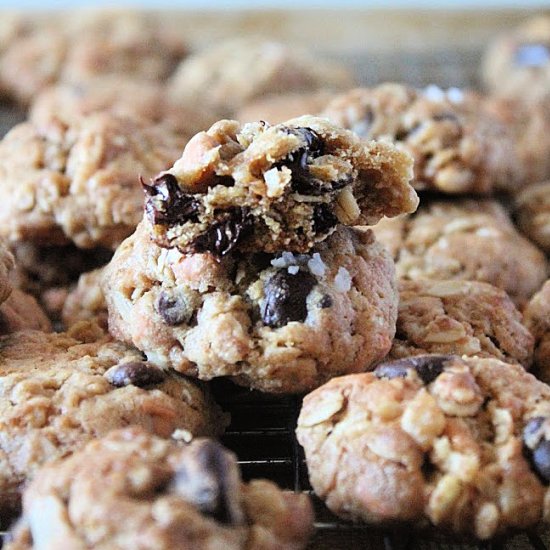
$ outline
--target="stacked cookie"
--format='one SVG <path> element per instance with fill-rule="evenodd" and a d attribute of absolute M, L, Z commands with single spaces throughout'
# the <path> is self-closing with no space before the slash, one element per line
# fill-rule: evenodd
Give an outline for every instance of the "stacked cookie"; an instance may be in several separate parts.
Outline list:
<path fill-rule="evenodd" d="M 204 380 L 227 375 L 241 384 L 268 391 L 290 393 L 306 391 L 339 374 L 362 371 L 385 356 L 391 346 L 395 325 L 397 299 L 392 261 L 368 229 L 349 226 L 377 222 L 383 215 L 394 216 L 414 209 L 418 199 L 409 184 L 412 163 L 409 156 L 384 143 L 363 143 L 358 137 L 319 118 L 303 117 L 273 126 L 263 123 L 241 124 L 224 120 L 192 138 L 175 166 L 145 185 L 145 215 L 136 232 L 119 247 L 104 274 L 104 291 L 109 310 L 109 328 L 116 337 L 133 344 L 160 365 Z"/>

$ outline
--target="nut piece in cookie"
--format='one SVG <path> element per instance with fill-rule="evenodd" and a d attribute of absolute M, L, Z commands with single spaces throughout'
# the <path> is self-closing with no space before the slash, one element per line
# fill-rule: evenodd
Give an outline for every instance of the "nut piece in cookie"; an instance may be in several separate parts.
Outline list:
<path fill-rule="evenodd" d="M 506 364 L 498 360 L 448 355 L 423 355 L 380 364 L 374 372 L 335 378 L 305 397 L 298 421 L 297 436 L 305 451 L 310 480 L 315 491 L 335 513 L 344 518 L 378 524 L 405 522 L 417 527 L 432 525 L 455 534 L 489 539 L 515 529 L 526 529 L 549 519 L 547 509 L 550 475 L 550 387 L 529 374 L 519 365 Z"/>
<path fill-rule="evenodd" d="M 528 369 L 532 360 L 534 340 L 528 329 L 522 324 L 522 316 L 505 292 L 489 284 L 475 281 L 446 280 L 442 281 L 420 280 L 414 281 L 400 280 L 399 285 L 400 298 L 396 334 L 389 357 L 398 359 L 415 355 L 439 353 L 485 357 L 493 357 L 508 363 L 519 363 Z"/>
<path fill-rule="evenodd" d="M 483 97 L 472 92 L 451 88 L 446 91 L 432 85 L 420 90 L 398 84 L 383 84 L 373 88 L 359 88 L 334 97 L 321 114 L 336 124 L 354 131 L 364 139 L 386 140 L 394 143 L 414 158 L 414 175 L 413 186 L 418 190 L 429 190 L 452 194 L 488 194 L 496 190 L 514 191 L 523 182 L 525 175 L 517 153 L 513 131 L 489 109 Z"/>
<path fill-rule="evenodd" d="M 258 550 L 270 548 L 282 550 L 304 549 L 313 530 L 313 511 L 307 495 L 281 490 L 269 480 L 242 481 L 236 457 L 214 440 L 199 438 L 184 446 L 154 436 L 137 427 L 112 432 L 103 438 L 92 442 L 71 457 L 51 464 L 41 470 L 25 492 L 22 518 L 14 529 L 6 550 L 37 548 L 38 544 L 52 548 L 62 546 L 74 548 L 118 548 L 128 550 L 144 545 L 157 550 L 224 548 L 228 550 Z"/>
<path fill-rule="evenodd" d="M 275 252 L 283 251 L 306 252 L 333 232 L 337 224 L 362 225 L 375 223 L 382 217 L 414 211 L 419 201 L 409 184 L 412 173 L 411 157 L 387 144 L 361 141 L 351 132 L 340 129 L 323 119 L 305 116 L 274 126 L 263 123 L 252 123 L 241 127 L 237 121 L 221 121 L 191 139 L 180 158 L 171 169 L 144 185 L 145 197 L 145 215 L 152 227 L 152 237 L 161 247 L 176 247 L 184 253 L 207 252 L 222 257 L 233 250 Z"/>
<path fill-rule="evenodd" d="M 379 240 L 391 251 L 395 261 L 398 278 L 412 280 L 474 280 L 488 283 L 507 292 L 516 305 L 520 307 L 536 292 L 547 278 L 548 264 L 543 252 L 519 234 L 506 212 L 498 202 L 490 200 L 477 201 L 464 199 L 459 201 L 434 201 L 425 203 L 414 215 L 383 220 L 372 229 Z"/>
<path fill-rule="evenodd" d="M 3 466 L 0 470 L 0 514 L 10 514 L 18 509 L 21 488 L 44 463 L 67 456 L 91 440 L 103 435 L 112 429 L 134 424 L 162 437 L 168 437 L 179 428 L 196 435 L 219 434 L 226 425 L 226 418 L 211 398 L 206 388 L 181 376 L 165 372 L 144 360 L 140 352 L 108 337 L 95 324 L 81 323 L 72 327 L 71 332 L 52 334 L 28 330 L 0 338 L 0 414 L 2 421 L 0 432 L 0 452 Z"/>
<path fill-rule="evenodd" d="M 218 260 L 210 254 L 183 254 L 176 249 L 163 249 L 150 240 L 148 223 L 142 222 L 132 236 L 122 243 L 104 272 L 103 290 L 109 313 L 109 329 L 117 338 L 137 346 L 154 364 L 205 380 L 227 375 L 240 384 L 275 393 L 299 393 L 313 388 L 336 375 L 363 371 L 384 358 L 390 349 L 395 330 L 397 302 L 393 262 L 387 253 L 374 239 L 371 230 L 340 226 L 325 240 L 317 245 L 307 254 L 277 253 L 227 254 Z"/>

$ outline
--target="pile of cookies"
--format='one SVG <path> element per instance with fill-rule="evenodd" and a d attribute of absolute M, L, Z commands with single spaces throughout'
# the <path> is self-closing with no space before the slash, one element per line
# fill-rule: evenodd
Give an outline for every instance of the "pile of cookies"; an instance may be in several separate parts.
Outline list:
<path fill-rule="evenodd" d="M 406 523 L 484 540 L 550 521 L 550 286 L 547 256 L 550 246 L 550 70 L 550 19 L 535 19 L 490 46 L 483 69 L 488 92 L 388 83 L 359 88 L 346 68 L 281 44 L 256 38 L 233 39 L 193 53 L 173 21 L 161 14 L 92 11 L 61 15 L 55 20 L 7 14 L 0 21 L 0 93 L 27 110 L 27 120 L 11 129 L 0 142 L 0 408 L 0 526 L 14 522 L 4 548 L 173 549 L 177 548 L 304 549 L 313 531 L 314 513 L 308 496 L 284 491 L 266 479 L 243 482 L 235 456 L 216 441 L 231 421 L 211 396 L 210 380 L 223 377 L 240 386 L 275 394 L 306 394 L 295 434 L 305 451 L 310 480 L 316 494 L 341 518 L 381 525 Z"/>

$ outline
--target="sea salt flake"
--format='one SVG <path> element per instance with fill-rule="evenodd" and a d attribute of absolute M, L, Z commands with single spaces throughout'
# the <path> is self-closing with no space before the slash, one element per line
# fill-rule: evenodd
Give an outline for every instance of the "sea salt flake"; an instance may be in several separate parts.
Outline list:
<path fill-rule="evenodd" d="M 348 270 L 343 267 L 339 267 L 338 271 L 334 279 L 335 289 L 339 292 L 347 292 L 351 289 L 352 279 Z"/>

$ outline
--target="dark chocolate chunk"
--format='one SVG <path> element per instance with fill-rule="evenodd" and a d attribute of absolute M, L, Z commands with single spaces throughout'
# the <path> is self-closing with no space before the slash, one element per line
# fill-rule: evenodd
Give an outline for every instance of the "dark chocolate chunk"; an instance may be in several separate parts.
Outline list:
<path fill-rule="evenodd" d="M 328 308 L 329 308 L 333 305 L 333 301 L 330 295 L 324 294 L 319 303 L 319 307 L 323 309 Z"/>
<path fill-rule="evenodd" d="M 252 216 L 247 209 L 238 207 L 223 211 L 219 215 L 219 220 L 210 226 L 206 231 L 195 238 L 191 245 L 194 251 L 198 253 L 204 253 L 209 252 L 216 256 L 222 257 L 227 254 L 236 247 L 239 242 L 251 232 L 253 224 L 253 220 Z"/>
<path fill-rule="evenodd" d="M 386 378 L 390 379 L 398 377 L 406 377 L 409 370 L 413 369 L 418 375 L 425 385 L 434 381 L 443 371 L 444 363 L 453 357 L 446 355 L 422 355 L 409 357 L 381 364 L 375 369 L 374 374 L 379 378 Z"/>
<path fill-rule="evenodd" d="M 142 181 L 142 185 L 145 195 L 145 212 L 147 217 L 152 224 L 172 225 L 184 223 L 188 221 L 197 221 L 200 207 L 199 201 L 191 195 L 187 194 L 181 189 L 175 176 L 167 173 L 160 175 L 152 181 L 151 186 Z"/>
<path fill-rule="evenodd" d="M 538 43 L 532 43 L 530 44 L 523 44 L 517 47 L 515 53 L 514 60 L 517 65 L 528 67 L 540 67 L 550 63 L 550 49 L 549 45 Z"/>
<path fill-rule="evenodd" d="M 338 224 L 338 220 L 328 204 L 321 203 L 314 206 L 313 219 L 313 231 L 317 234 L 323 234 L 328 232 Z"/>
<path fill-rule="evenodd" d="M 184 456 L 176 471 L 173 483 L 173 489 L 185 500 L 197 508 L 203 513 L 224 524 L 239 524 L 242 520 L 242 515 L 237 501 L 238 497 L 235 493 L 238 489 L 238 480 L 236 474 L 236 466 L 229 453 L 216 441 L 209 439 L 195 441 L 192 452 Z"/>
<path fill-rule="evenodd" d="M 132 385 L 140 387 L 144 387 L 158 384 L 164 381 L 166 377 L 165 372 L 159 368 L 149 363 L 143 362 L 135 361 L 117 365 L 109 369 L 104 375 L 110 383 L 117 387 Z"/>
<path fill-rule="evenodd" d="M 303 322 L 307 316 L 307 308 L 306 301 L 307 297 L 313 288 L 317 283 L 317 279 L 311 274 L 305 271 L 299 271 L 295 274 L 291 274 L 285 269 L 280 269 L 267 281 L 264 288 L 265 300 L 261 312 L 261 316 L 264 324 L 273 328 L 279 328 L 293 321 Z"/>
<path fill-rule="evenodd" d="M 174 326 L 189 322 L 193 313 L 193 309 L 185 298 L 185 297 L 174 292 L 162 291 L 159 295 L 156 304 L 156 308 L 159 314 L 167 325 Z"/>

